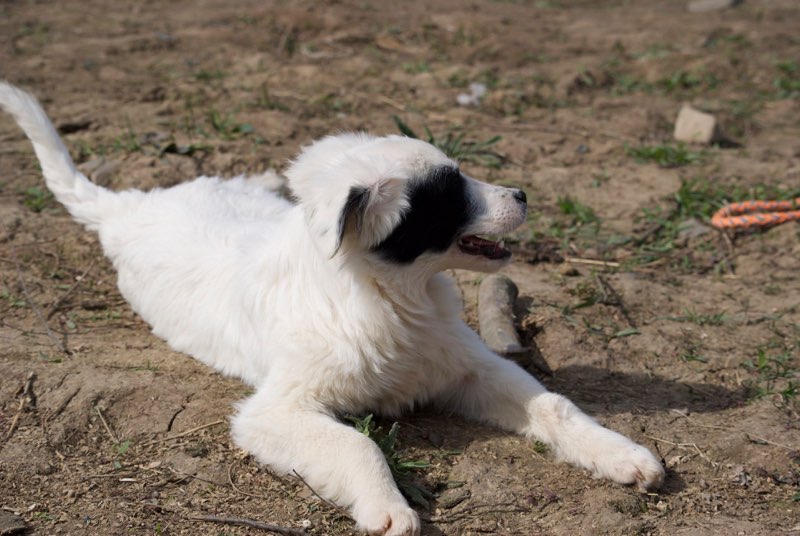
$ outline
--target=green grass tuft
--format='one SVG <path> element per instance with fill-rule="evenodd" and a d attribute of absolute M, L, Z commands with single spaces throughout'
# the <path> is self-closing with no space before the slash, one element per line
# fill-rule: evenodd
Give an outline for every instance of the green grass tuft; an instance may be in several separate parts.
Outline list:
<path fill-rule="evenodd" d="M 690 151 L 685 145 L 681 144 L 675 145 L 662 144 L 660 145 L 644 146 L 627 148 L 628 155 L 634 157 L 639 163 L 655 163 L 663 168 L 671 168 L 684 166 L 701 162 L 705 157 L 704 153 L 695 151 Z"/>
<path fill-rule="evenodd" d="M 436 136 L 425 126 L 425 138 L 422 138 L 397 116 L 391 116 L 399 130 L 405 136 L 416 139 L 423 139 L 438 148 L 449 157 L 459 161 L 469 162 L 492 168 L 499 168 L 505 160 L 499 153 L 495 152 L 492 148 L 503 138 L 498 135 L 483 141 L 477 141 L 465 140 L 465 133 L 449 131 L 443 135 Z"/>
<path fill-rule="evenodd" d="M 419 460 L 411 460 L 403 458 L 397 450 L 397 438 L 400 428 L 398 423 L 394 422 L 388 432 L 385 432 L 373 422 L 373 416 L 370 414 L 361 418 L 350 416 L 346 417 L 353 425 L 357 431 L 374 441 L 383 453 L 388 465 L 400 491 L 404 493 L 409 500 L 425 508 L 429 508 L 429 500 L 433 497 L 432 493 L 415 483 L 411 479 L 411 472 L 420 469 L 431 466 L 428 462 Z"/>

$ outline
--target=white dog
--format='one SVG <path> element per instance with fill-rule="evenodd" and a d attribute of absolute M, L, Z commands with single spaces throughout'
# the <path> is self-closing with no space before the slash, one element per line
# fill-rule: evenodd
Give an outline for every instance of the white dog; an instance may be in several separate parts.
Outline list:
<path fill-rule="evenodd" d="M 558 457 L 607 478 L 644 489 L 660 486 L 665 471 L 646 448 L 596 423 L 565 398 L 547 391 L 525 370 L 493 353 L 460 318 L 461 302 L 455 285 L 440 272 L 454 267 L 492 273 L 509 262 L 510 254 L 501 244 L 476 236 L 508 233 L 526 220 L 526 198 L 523 191 L 484 184 L 463 174 L 456 163 L 428 143 L 402 137 L 347 134 L 325 138 L 304 149 L 286 173 L 297 205 L 278 197 L 256 180 L 203 177 L 168 189 L 113 192 L 93 184 L 78 171 L 46 115 L 32 96 L 0 81 L 0 106 L 11 114 L 32 141 L 49 188 L 77 221 L 98 232 L 104 251 L 118 271 L 119 289 L 132 306 L 171 346 L 253 386 L 256 393 L 240 405 L 231 425 L 235 443 L 278 472 L 296 471 L 320 494 L 349 509 L 360 527 L 371 534 L 414 535 L 420 532 L 419 518 L 399 492 L 379 448 L 371 440 L 336 419 L 338 415 L 374 412 L 391 417 L 424 403 L 547 442 Z"/>

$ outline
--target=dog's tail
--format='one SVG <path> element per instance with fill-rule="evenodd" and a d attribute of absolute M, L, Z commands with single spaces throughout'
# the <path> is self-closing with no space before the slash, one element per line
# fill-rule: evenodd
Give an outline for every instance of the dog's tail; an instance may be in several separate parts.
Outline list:
<path fill-rule="evenodd" d="M 76 167 L 69 153 L 43 109 L 33 96 L 18 88 L 0 80 L 0 107 L 12 116 L 31 141 L 40 164 L 48 187 L 53 193 L 58 201 L 62 203 L 77 221 L 92 229 L 97 229 L 104 212 L 101 198 L 113 196 L 111 192 L 90 182 Z"/>

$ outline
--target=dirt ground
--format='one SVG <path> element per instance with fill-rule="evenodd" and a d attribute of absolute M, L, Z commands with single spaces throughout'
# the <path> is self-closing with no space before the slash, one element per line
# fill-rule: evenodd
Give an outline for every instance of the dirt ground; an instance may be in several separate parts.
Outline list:
<path fill-rule="evenodd" d="M 795 222 L 759 232 L 720 233 L 707 227 L 708 215 L 727 198 L 800 195 L 800 7 L 796 0 L 747 0 L 731 9 L 691 14 L 683 1 L 553 1 L 306 2 L 225 0 L 154 2 L 0 0 L 0 76 L 37 93 L 78 161 L 95 181 L 116 188 L 168 186 L 201 174 L 233 175 L 282 168 L 300 146 L 326 133 L 347 130 L 398 133 L 395 117 L 421 136 L 427 127 L 439 143 L 461 139 L 464 168 L 475 177 L 526 189 L 531 207 L 530 224 L 512 237 L 516 260 L 504 271 L 520 286 L 517 319 L 523 337 L 553 371 L 529 370 L 602 422 L 658 452 L 669 471 L 660 493 L 640 494 L 554 461 L 542 446 L 478 425 L 422 411 L 400 420 L 398 454 L 430 465 L 413 473 L 414 484 L 432 494 L 428 506 L 418 506 L 425 534 L 800 535 L 800 359 L 800 237 Z M 0 118 L 0 534 L 15 512 L 33 534 L 250 534 L 258 530 L 195 520 L 203 515 L 252 519 L 321 534 L 352 534 L 354 523 L 293 478 L 279 478 L 232 446 L 227 419 L 247 388 L 166 347 L 122 300 L 95 237 L 81 229 L 47 194 L 28 141 L 8 118 Z M 729 141 L 713 147 L 680 147 L 671 141 L 672 123 L 685 101 L 717 115 Z M 475 326 L 478 275 L 458 273 L 470 322 Z M 475 81 L 488 90 L 476 106 L 456 103 Z M 676 162 L 652 161 L 668 149 L 678 153 Z"/>

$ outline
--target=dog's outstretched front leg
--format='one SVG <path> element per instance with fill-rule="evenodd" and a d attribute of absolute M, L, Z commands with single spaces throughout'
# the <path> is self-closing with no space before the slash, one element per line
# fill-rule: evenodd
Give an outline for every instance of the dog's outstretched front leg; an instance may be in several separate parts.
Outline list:
<path fill-rule="evenodd" d="M 622 484 L 635 484 L 641 490 L 656 488 L 662 483 L 664 472 L 662 465 L 648 450 L 618 433 L 603 427 L 582 412 L 564 396 L 549 392 L 525 370 L 515 364 L 492 353 L 488 350 L 476 356 L 472 371 L 450 395 L 447 402 L 458 411 L 467 417 L 490 423 L 545 442 L 552 447 L 557 457 L 592 471 L 596 476 L 608 478 Z"/>
<path fill-rule="evenodd" d="M 418 515 L 408 505 L 396 485 L 382 453 L 374 442 L 351 427 L 338 422 L 330 415 L 308 404 L 286 400 L 274 400 L 274 394 L 266 386 L 242 404 L 232 423 L 232 435 L 237 445 L 255 456 L 257 460 L 282 473 L 297 472 L 316 492 L 337 504 L 349 508 L 360 529 L 372 535 L 399 536 L 415 536 L 419 534 L 420 526 Z"/>

